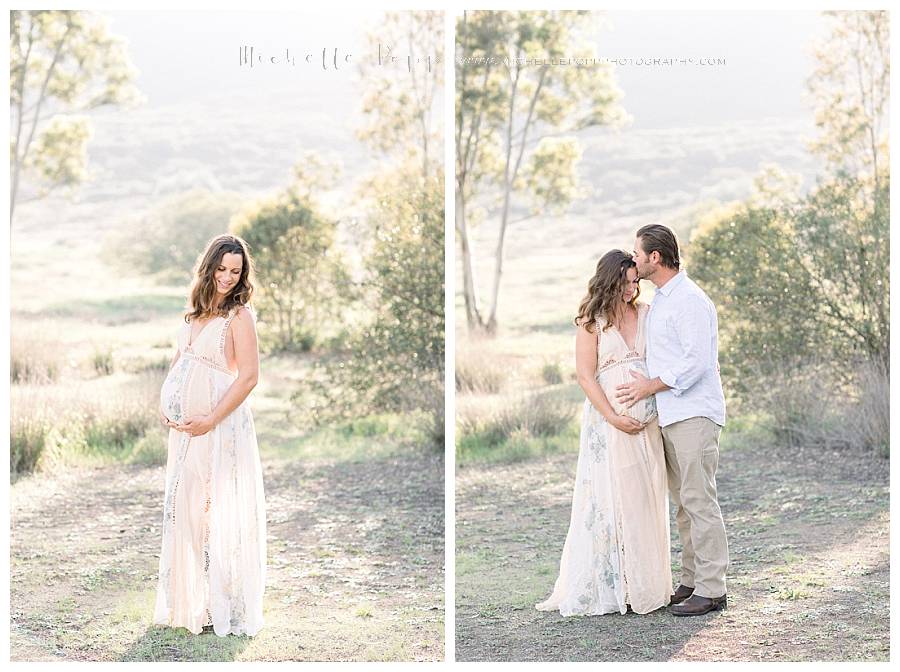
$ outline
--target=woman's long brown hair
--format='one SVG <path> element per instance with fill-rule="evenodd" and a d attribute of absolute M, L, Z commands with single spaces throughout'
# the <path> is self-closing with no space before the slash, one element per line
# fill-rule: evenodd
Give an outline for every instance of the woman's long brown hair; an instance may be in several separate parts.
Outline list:
<path fill-rule="evenodd" d="M 613 324 L 617 315 L 617 310 L 627 278 L 628 268 L 636 268 L 636 264 L 630 255 L 623 251 L 614 249 L 607 253 L 598 261 L 595 273 L 588 283 L 587 293 L 582 300 L 574 322 L 576 326 L 584 325 L 587 330 L 593 333 L 597 318 L 604 318 L 603 332 Z M 639 287 L 629 304 L 634 306 L 640 292 Z"/>
<path fill-rule="evenodd" d="M 248 304 L 253 293 L 253 264 L 248 245 L 242 238 L 228 234 L 223 234 L 212 239 L 198 260 L 190 293 L 190 310 L 183 316 L 186 322 L 196 319 L 211 318 L 217 316 L 227 316 L 234 307 Z M 241 274 L 237 283 L 216 309 L 213 309 L 213 301 L 217 293 L 214 275 L 226 253 L 240 254 L 243 258 Z"/>

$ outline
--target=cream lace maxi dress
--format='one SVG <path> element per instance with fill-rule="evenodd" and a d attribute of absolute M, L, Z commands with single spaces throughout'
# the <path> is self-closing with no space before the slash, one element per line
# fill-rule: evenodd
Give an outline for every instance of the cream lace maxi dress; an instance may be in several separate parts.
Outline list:
<path fill-rule="evenodd" d="M 635 370 L 647 375 L 644 357 L 647 304 L 638 304 L 639 315 L 635 349 L 629 347 L 615 326 L 602 332 L 603 323 L 597 322 L 598 348 L 597 380 L 616 412 L 624 412 L 642 422 L 650 421 L 645 429 L 633 436 L 610 426 L 589 400 L 585 400 L 570 524 L 561 559 L 559 576 L 549 598 L 535 607 L 540 610 L 558 610 L 563 616 L 626 613 L 628 604 L 639 615 L 667 605 L 672 589 L 666 471 L 661 434 L 656 417 L 655 397 L 650 397 L 625 410 L 615 397 L 616 386 L 632 379 L 628 371 Z"/>
<path fill-rule="evenodd" d="M 154 622 L 200 633 L 203 627 L 211 624 L 216 635 L 239 634 L 254 635 L 263 626 L 262 607 L 266 565 L 265 506 L 261 467 L 253 420 L 247 399 L 206 435 L 192 437 L 171 428 L 169 434 L 161 552 Z M 161 407 L 167 418 L 180 423 L 189 416 L 210 414 L 237 376 L 228 369 L 225 354 L 226 333 L 239 308 L 232 309 L 228 316 L 212 318 L 189 345 L 191 325 L 185 322 L 178 335 L 179 357 L 161 388 Z"/>

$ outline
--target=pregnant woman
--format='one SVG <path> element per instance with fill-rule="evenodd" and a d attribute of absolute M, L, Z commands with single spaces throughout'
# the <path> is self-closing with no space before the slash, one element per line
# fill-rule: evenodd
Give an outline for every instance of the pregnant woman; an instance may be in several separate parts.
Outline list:
<path fill-rule="evenodd" d="M 210 241 L 198 265 L 190 294 L 191 307 L 178 334 L 178 350 L 162 388 L 160 414 L 169 431 L 162 543 L 154 623 L 185 628 L 195 634 L 211 629 L 218 635 L 256 634 L 263 625 L 262 606 L 266 566 L 265 502 L 257 441 L 247 397 L 257 382 L 259 363 L 254 314 L 247 305 L 253 292 L 251 259 L 245 241 L 232 235 L 222 235 Z"/>
<path fill-rule="evenodd" d="M 656 416 L 655 397 L 651 396 L 627 409 L 616 400 L 616 386 L 632 380 L 631 371 L 646 373 L 644 354 L 647 305 L 637 302 L 639 292 L 636 264 L 624 251 L 612 250 L 600 259 L 576 319 L 576 366 L 579 383 L 586 394 L 570 524 L 561 559 L 559 576 L 549 598 L 535 607 L 540 610 L 558 610 L 563 616 L 626 613 L 629 607 L 636 613 L 644 614 L 669 604 L 672 586 L 666 475 L 662 439 Z"/>

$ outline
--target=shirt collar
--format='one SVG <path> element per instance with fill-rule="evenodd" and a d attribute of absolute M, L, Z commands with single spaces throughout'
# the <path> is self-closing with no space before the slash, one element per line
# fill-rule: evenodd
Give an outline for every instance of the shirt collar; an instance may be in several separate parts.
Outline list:
<path fill-rule="evenodd" d="M 657 287 L 655 291 L 659 292 L 668 297 L 675 288 L 683 281 L 686 276 L 686 274 L 684 270 L 680 271 L 661 287 Z"/>

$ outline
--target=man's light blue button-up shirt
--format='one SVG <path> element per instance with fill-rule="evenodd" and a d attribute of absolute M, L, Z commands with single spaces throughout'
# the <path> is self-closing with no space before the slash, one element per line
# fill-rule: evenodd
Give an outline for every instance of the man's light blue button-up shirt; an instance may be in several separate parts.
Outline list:
<path fill-rule="evenodd" d="M 717 314 L 714 306 L 707 296 L 682 270 L 662 286 L 657 288 L 648 313 L 646 355 L 647 368 L 651 378 L 659 377 L 671 389 L 656 393 L 659 423 L 662 427 L 693 417 L 706 417 L 721 426 L 725 424 L 725 405 L 718 364 Z"/>

